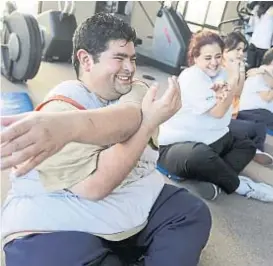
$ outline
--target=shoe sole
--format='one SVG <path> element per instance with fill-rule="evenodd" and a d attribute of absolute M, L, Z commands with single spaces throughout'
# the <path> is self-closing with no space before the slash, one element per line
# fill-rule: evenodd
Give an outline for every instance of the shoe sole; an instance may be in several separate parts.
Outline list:
<path fill-rule="evenodd" d="M 219 195 L 218 188 L 214 185 L 210 183 L 203 182 L 199 182 L 201 183 L 197 184 L 197 191 L 199 195 L 203 198 L 207 200 L 215 200 L 218 196 Z"/>
<path fill-rule="evenodd" d="M 254 158 L 252 159 L 256 162 L 264 166 L 271 166 L 273 163 L 272 157 L 266 154 L 256 154 Z"/>

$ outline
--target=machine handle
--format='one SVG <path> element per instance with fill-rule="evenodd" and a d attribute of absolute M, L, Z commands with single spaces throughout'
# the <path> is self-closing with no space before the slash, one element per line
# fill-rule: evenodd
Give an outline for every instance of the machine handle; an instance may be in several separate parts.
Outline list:
<path fill-rule="evenodd" d="M 75 1 L 65 1 L 65 2 L 64 8 L 62 10 L 62 2 L 64 2 L 64 1 L 58 1 L 58 7 L 59 11 L 61 11 L 60 17 L 60 21 L 62 21 L 65 16 L 69 16 L 74 14 L 75 10 Z M 69 8 L 70 5 L 70 10 Z"/>

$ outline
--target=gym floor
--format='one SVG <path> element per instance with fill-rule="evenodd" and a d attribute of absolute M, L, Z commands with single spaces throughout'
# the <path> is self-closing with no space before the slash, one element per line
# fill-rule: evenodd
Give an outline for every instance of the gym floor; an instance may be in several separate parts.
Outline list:
<path fill-rule="evenodd" d="M 272 217 L 273 209 L 273 204 L 267 204 L 248 199 L 235 195 L 222 195 L 214 202 L 208 202 L 213 218 L 213 226 L 211 236 L 208 244 L 203 253 L 199 266 L 272 266 L 273 237 L 273 221 Z M 2 91 L 24 91 L 28 92 L 33 101 L 34 105 L 41 101 L 47 92 L 54 86 L 63 80 L 74 79 L 75 76 L 71 65 L 58 63 L 42 63 L 39 72 L 36 77 L 25 84 L 12 84 L 1 76 L 1 85 Z M 167 85 L 167 74 L 148 67 L 140 66 L 135 76 L 141 78 L 143 74 L 148 74 L 154 77 L 161 85 L 160 93 L 162 93 Z M 1 202 L 3 202 L 9 187 L 8 176 L 8 170 L 1 172 Z M 258 165 L 252 164 L 248 171 L 255 172 L 261 176 L 261 180 L 264 176 L 269 176 L 272 180 L 273 171 L 259 167 Z M 193 190 L 195 189 L 188 184 L 181 184 Z M 147 84 L 152 82 L 146 80 Z"/>

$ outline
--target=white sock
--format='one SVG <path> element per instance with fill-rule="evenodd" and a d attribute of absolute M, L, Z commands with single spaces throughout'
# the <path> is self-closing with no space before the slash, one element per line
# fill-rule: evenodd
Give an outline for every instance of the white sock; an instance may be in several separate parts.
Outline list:
<path fill-rule="evenodd" d="M 244 196 L 249 192 L 252 190 L 250 186 L 248 185 L 249 181 L 252 181 L 248 178 L 243 177 L 245 176 L 239 176 L 240 183 L 238 188 L 237 188 L 235 192 L 240 195 Z"/>

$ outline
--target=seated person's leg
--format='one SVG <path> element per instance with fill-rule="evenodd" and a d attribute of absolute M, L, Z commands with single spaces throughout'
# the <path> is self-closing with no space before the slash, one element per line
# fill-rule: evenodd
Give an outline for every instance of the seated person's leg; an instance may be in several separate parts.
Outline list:
<path fill-rule="evenodd" d="M 245 124 L 246 124 L 249 122 L 247 121 L 235 119 L 231 119 L 231 121 L 229 125 L 229 129 L 232 134 L 238 138 L 244 139 L 246 138 L 250 138 L 249 133 L 250 133 L 246 128 Z"/>
<path fill-rule="evenodd" d="M 20 266 L 24 265 L 31 266 L 62 266 L 75 265 L 82 266 L 80 265 L 101 266 L 123 266 L 123 265 L 119 258 L 110 252 L 112 251 L 107 248 L 106 241 L 87 233 L 68 231 L 60 232 L 40 234 L 31 235 L 23 238 L 14 240 L 8 243 L 4 247 L 6 262 L 6 266 Z"/>
<path fill-rule="evenodd" d="M 245 168 L 254 157 L 256 152 L 256 148 L 253 142 L 250 140 L 246 138 L 245 139 L 241 139 L 236 137 L 230 132 L 229 136 L 228 137 L 225 150 L 223 154 L 222 155 L 223 160 L 235 171 L 237 175 Z"/>
<path fill-rule="evenodd" d="M 180 143 L 168 146 L 164 146 L 160 148 L 160 157 L 158 161 L 159 165 L 163 167 L 171 173 L 189 179 L 208 182 L 212 183 L 222 188 L 226 193 L 231 194 L 238 188 L 239 184 L 239 180 L 236 172 L 220 158 L 219 154 L 210 147 L 202 143 L 186 142 L 188 143 Z"/>
<path fill-rule="evenodd" d="M 273 130 L 273 113 L 267 110 L 263 109 L 257 109 L 253 110 L 248 110 L 240 111 L 238 114 L 238 119 L 247 120 L 253 121 L 257 123 L 264 123 L 268 129 Z"/>
<path fill-rule="evenodd" d="M 253 121 L 246 120 L 232 119 L 230 124 L 229 127 L 232 134 L 232 135 L 238 139 L 243 139 L 248 138 L 252 141 L 256 148 L 256 153 L 254 159 L 257 162 L 263 165 L 270 165 L 273 163 L 273 159 L 271 155 L 267 153 L 264 152 L 264 145 L 266 137 L 266 127 L 264 123 L 256 123 Z"/>
<path fill-rule="evenodd" d="M 201 252 L 205 246 L 209 237 L 211 226 L 211 218 L 209 210 L 203 201 L 193 196 L 184 189 L 169 185 L 165 185 L 150 213 L 148 220 L 148 224 L 142 232 L 137 235 L 136 240 L 138 246 L 147 248 L 144 257 L 144 265 L 155 266 L 164 266 L 168 265 L 175 266 L 197 266 Z"/>

